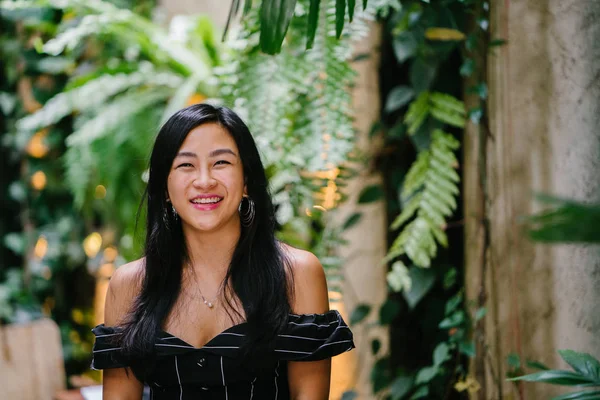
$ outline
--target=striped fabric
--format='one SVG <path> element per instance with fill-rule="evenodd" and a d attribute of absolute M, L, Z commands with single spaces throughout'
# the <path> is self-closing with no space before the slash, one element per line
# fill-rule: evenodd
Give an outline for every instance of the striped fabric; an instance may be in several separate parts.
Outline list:
<path fill-rule="evenodd" d="M 240 364 L 240 347 L 245 337 L 246 323 L 235 325 L 219 334 L 202 347 L 197 348 L 164 331 L 160 332 L 155 343 L 156 361 L 146 383 L 150 386 L 152 399 L 158 400 L 215 399 L 236 400 L 240 399 L 281 400 L 289 399 L 289 392 L 287 380 L 287 361 L 314 361 L 329 358 L 354 348 L 352 333 L 338 312 L 333 310 L 323 314 L 306 314 L 298 315 L 290 314 L 287 329 L 277 337 L 275 345 L 275 354 L 264 355 L 263 364 L 267 361 L 271 367 L 249 370 Z M 96 337 L 93 352 L 92 369 L 118 368 L 127 366 L 120 356 L 120 348 L 112 341 L 119 332 L 118 328 L 99 325 L 92 330 Z"/>

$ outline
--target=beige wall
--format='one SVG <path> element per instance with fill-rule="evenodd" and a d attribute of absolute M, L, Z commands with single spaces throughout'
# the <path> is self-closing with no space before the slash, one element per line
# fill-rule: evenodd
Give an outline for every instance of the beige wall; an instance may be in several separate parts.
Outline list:
<path fill-rule="evenodd" d="M 487 255 L 485 283 L 488 298 L 485 341 L 490 348 L 486 364 L 486 393 L 479 395 L 481 399 L 500 399 L 497 382 L 501 382 L 503 399 L 519 398 L 513 386 L 505 382 L 507 353 L 516 352 L 524 358 L 542 361 L 554 367 L 568 367 L 556 356 L 556 350 L 566 348 L 589 352 L 600 358 L 600 313 L 593 310 L 600 301 L 600 251 L 599 247 L 567 245 L 552 246 L 533 244 L 522 233 L 517 218 L 539 210 L 540 205 L 532 199 L 534 193 L 541 192 L 582 200 L 600 200 L 600 2 L 593 0 L 508 0 L 492 2 L 492 37 L 509 39 L 508 45 L 496 49 L 489 57 L 491 139 L 487 140 L 487 152 L 488 208 L 491 247 Z M 480 245 L 474 220 L 477 214 L 476 181 L 472 173 L 465 181 L 465 213 L 467 220 L 467 294 L 473 300 L 479 293 L 483 270 L 478 264 L 477 249 Z M 524 384 L 522 395 L 529 399 L 543 399 L 560 390 L 547 385 Z M 477 137 L 472 125 L 467 132 L 465 163 L 474 165 Z"/>

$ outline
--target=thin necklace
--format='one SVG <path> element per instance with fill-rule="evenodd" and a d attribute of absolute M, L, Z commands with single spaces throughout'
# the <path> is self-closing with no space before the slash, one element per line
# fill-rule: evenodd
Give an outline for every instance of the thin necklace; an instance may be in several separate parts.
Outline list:
<path fill-rule="evenodd" d="M 205 298 L 199 285 L 194 273 L 194 280 L 196 281 L 196 285 L 204 304 L 210 309 L 213 309 L 219 294 L 218 290 L 215 298 L 211 301 Z M 193 268 L 189 262 L 188 263 L 189 268 Z"/>

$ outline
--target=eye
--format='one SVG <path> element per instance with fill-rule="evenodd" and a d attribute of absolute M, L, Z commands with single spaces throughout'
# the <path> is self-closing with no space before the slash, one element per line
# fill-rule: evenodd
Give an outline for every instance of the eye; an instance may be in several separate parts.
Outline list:
<path fill-rule="evenodd" d="M 231 164 L 231 163 L 225 160 L 220 160 L 215 163 L 215 167 L 217 165 L 224 165 Z"/>
<path fill-rule="evenodd" d="M 192 167 L 194 166 L 190 163 L 183 163 L 179 165 L 175 168 L 186 167 Z"/>

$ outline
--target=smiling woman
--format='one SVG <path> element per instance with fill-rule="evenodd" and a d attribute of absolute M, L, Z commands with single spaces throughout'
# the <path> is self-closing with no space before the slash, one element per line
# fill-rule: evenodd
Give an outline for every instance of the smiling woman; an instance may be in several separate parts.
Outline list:
<path fill-rule="evenodd" d="M 150 161 L 150 173 L 145 199 L 147 210 L 147 231 L 144 257 L 118 269 L 111 280 L 105 308 L 105 323 L 95 328 L 94 369 L 104 369 L 104 400 L 140 399 L 144 383 L 150 386 L 153 399 L 327 399 L 329 391 L 330 357 L 354 348 L 351 332 L 337 311 L 328 311 L 327 286 L 322 266 L 314 255 L 275 240 L 275 215 L 266 177 L 255 143 L 247 127 L 235 113 L 227 108 L 198 104 L 179 111 L 166 122 L 156 138 Z"/>

